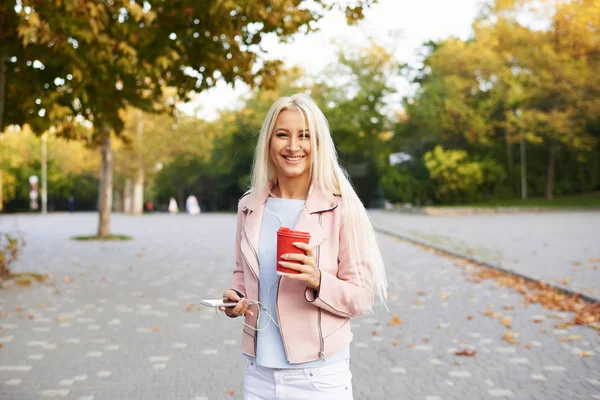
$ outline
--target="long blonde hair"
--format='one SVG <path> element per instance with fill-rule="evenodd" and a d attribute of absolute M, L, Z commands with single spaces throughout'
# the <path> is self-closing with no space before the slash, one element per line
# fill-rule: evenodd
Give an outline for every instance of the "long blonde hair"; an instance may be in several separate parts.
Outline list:
<path fill-rule="evenodd" d="M 311 169 L 312 185 L 323 191 L 341 195 L 344 209 L 342 222 L 350 254 L 351 263 L 362 285 L 369 288 L 373 294 L 378 296 L 384 305 L 387 298 L 387 280 L 384 265 L 372 225 L 365 208 L 356 193 L 346 173 L 339 164 L 338 157 L 326 117 L 309 95 L 297 94 L 289 97 L 283 97 L 276 100 L 269 110 L 261 128 L 256 149 L 252 173 L 252 183 L 251 202 L 256 205 L 261 201 L 262 195 L 277 179 L 275 167 L 269 155 L 269 146 L 276 119 L 282 110 L 298 110 L 302 112 L 310 133 L 312 161 Z M 366 235 L 359 242 L 357 233 L 366 231 Z M 365 273 L 369 277 L 370 285 L 366 284 Z"/>

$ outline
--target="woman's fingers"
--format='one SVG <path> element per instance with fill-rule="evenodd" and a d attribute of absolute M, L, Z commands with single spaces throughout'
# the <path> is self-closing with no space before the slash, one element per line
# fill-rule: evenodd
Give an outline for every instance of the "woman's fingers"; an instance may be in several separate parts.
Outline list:
<path fill-rule="evenodd" d="M 290 262 L 280 261 L 277 263 L 283 267 L 299 271 L 300 272 L 304 272 L 308 271 L 309 266 L 308 268 L 305 264 L 299 264 Z"/>
<path fill-rule="evenodd" d="M 312 258 L 313 256 L 313 248 L 308 245 L 308 244 L 301 242 L 294 242 L 293 245 L 300 249 L 305 251 L 307 256 Z"/>
<path fill-rule="evenodd" d="M 286 254 L 282 255 L 282 258 L 288 261 L 298 261 L 304 264 L 312 264 L 312 258 L 307 256 L 303 254 L 289 253 L 291 254 Z"/>

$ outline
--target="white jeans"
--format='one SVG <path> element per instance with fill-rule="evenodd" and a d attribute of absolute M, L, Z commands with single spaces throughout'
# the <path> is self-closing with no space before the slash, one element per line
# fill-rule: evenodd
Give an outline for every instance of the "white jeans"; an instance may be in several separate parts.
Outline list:
<path fill-rule="evenodd" d="M 322 367 L 299 369 L 276 369 L 259 366 L 252 360 L 248 360 L 244 380 L 244 400 L 353 400 L 351 381 L 352 375 L 349 367 L 350 359 L 344 361 Z"/>

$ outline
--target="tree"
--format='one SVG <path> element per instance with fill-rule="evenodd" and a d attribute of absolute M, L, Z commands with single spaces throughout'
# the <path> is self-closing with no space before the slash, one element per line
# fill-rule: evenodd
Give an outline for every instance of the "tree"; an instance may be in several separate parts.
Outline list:
<path fill-rule="evenodd" d="M 239 80 L 251 84 L 270 85 L 280 63 L 265 60 L 260 44 L 265 34 L 274 33 L 283 40 L 298 32 L 310 32 L 326 10 L 340 5 L 325 6 L 322 0 L 286 0 L 270 3 L 250 1 L 243 4 L 233 1 L 205 1 L 182 0 L 177 2 L 114 0 L 109 2 L 48 0 L 44 2 L 21 0 L 19 9 L 11 16 L 17 18 L 17 29 L 26 51 L 33 45 L 43 48 L 46 55 L 39 61 L 43 66 L 56 64 L 66 70 L 64 74 L 57 74 L 61 89 L 54 92 L 53 105 L 73 118 L 83 116 L 94 123 L 94 142 L 101 146 L 102 161 L 99 236 L 107 236 L 110 231 L 110 219 L 112 175 L 111 133 L 118 137 L 122 135 L 124 124 L 119 112 L 129 106 L 149 111 L 162 107 L 155 104 L 164 87 L 175 87 L 180 100 L 186 99 L 191 92 L 207 89 L 220 79 L 232 83 Z M 359 0 L 344 9 L 350 23 L 362 18 L 363 7 L 371 5 L 372 0 Z"/>

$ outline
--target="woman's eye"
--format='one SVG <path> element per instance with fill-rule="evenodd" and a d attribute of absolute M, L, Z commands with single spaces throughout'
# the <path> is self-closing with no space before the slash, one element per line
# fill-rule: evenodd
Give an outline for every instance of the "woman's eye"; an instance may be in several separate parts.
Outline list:
<path fill-rule="evenodd" d="M 280 138 L 285 137 L 289 136 L 288 135 L 287 133 L 279 132 L 281 133 L 276 133 L 276 136 Z"/>
<path fill-rule="evenodd" d="M 309 139 L 310 137 L 310 135 L 306 133 L 304 133 L 300 135 L 300 138 L 303 139 Z"/>

